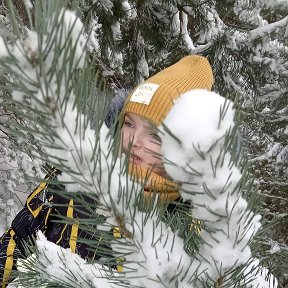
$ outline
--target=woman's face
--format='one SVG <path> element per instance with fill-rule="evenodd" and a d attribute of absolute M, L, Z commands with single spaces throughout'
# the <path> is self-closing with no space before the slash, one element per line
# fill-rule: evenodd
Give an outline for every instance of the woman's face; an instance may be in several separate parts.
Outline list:
<path fill-rule="evenodd" d="M 125 153 L 130 155 L 129 162 L 135 164 L 148 169 L 161 176 L 165 176 L 166 175 L 161 155 L 161 140 L 157 133 L 156 129 L 144 118 L 135 114 L 131 113 L 126 113 L 121 131 L 122 135 L 122 147 Z"/>

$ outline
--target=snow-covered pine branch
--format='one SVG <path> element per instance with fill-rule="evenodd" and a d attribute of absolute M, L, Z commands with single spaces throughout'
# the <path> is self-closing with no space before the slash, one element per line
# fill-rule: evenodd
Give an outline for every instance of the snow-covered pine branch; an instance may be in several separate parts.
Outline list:
<path fill-rule="evenodd" d="M 248 207 L 248 203 L 243 197 L 241 180 L 242 174 L 235 159 L 231 156 L 232 144 L 231 140 L 235 137 L 234 111 L 231 102 L 216 93 L 202 90 L 196 90 L 186 93 L 179 98 L 163 123 L 162 149 L 166 163 L 165 168 L 169 175 L 175 180 L 183 183 L 181 196 L 185 199 L 191 201 L 193 206 L 192 211 L 193 217 L 202 221 L 204 228 L 200 235 L 204 244 L 199 248 L 195 269 L 199 276 L 198 283 L 217 282 L 220 278 L 222 284 L 232 288 L 232 277 L 228 275 L 235 268 L 247 265 L 252 256 L 250 245 L 253 238 L 261 226 L 260 222 L 261 216 L 253 213 Z M 258 284 L 263 282 L 266 277 L 258 274 L 254 276 L 259 280 Z"/>
<path fill-rule="evenodd" d="M 70 251 L 70 249 L 65 249 L 47 240 L 42 232 L 38 232 L 36 243 L 38 252 L 37 254 L 32 254 L 29 258 L 20 260 L 18 262 L 18 269 L 22 272 L 19 281 L 26 284 L 19 286 L 23 288 L 36 287 L 43 288 L 47 287 L 47 282 L 53 285 L 62 285 L 66 287 L 76 288 L 80 287 L 85 288 L 93 287 L 110 288 L 117 287 L 121 284 L 108 269 L 98 264 L 89 264 L 78 255 Z M 31 267 L 33 267 L 35 277 L 31 277 Z M 39 273 L 42 277 L 36 277 Z"/>
<path fill-rule="evenodd" d="M 286 17 L 276 22 L 271 23 L 264 26 L 259 27 L 249 32 L 250 33 L 246 36 L 249 40 L 249 42 L 254 41 L 252 40 L 260 39 L 272 33 L 278 29 L 284 28 L 287 26 L 288 20 L 288 16 L 286 16 Z"/>
<path fill-rule="evenodd" d="M 106 111 L 98 111 L 97 120 L 103 128 L 91 129 L 91 119 L 84 113 L 88 111 L 83 104 L 87 103 L 90 91 L 87 87 L 88 80 L 87 76 L 86 49 L 87 36 L 84 31 L 83 25 L 78 17 L 73 12 L 62 9 L 57 15 L 56 11 L 50 19 L 46 19 L 48 25 L 47 31 L 43 34 L 28 30 L 25 40 L 19 40 L 13 45 L 1 41 L 1 56 L 4 61 L 13 59 L 5 65 L 15 80 L 12 93 L 14 101 L 20 109 L 24 106 L 27 110 L 32 109 L 35 117 L 31 119 L 35 124 L 35 130 L 29 131 L 39 142 L 43 148 L 43 153 L 39 154 L 37 150 L 32 151 L 33 155 L 61 170 L 62 174 L 57 176 L 57 180 L 65 184 L 66 190 L 70 192 L 81 191 L 96 194 L 99 199 L 99 204 L 108 209 L 114 208 L 115 215 L 123 213 L 124 209 L 118 199 L 126 190 L 135 191 L 135 198 L 141 187 L 132 188 L 127 177 L 123 175 L 125 159 L 116 159 L 113 150 L 113 141 L 109 135 L 109 130 L 101 120 Z M 82 83 L 83 88 L 75 89 L 75 81 Z M 112 223 L 117 224 L 116 220 L 112 216 Z M 93 104 L 87 109 L 93 109 Z M 24 112 L 24 117 L 30 116 Z M 98 101 L 94 94 L 94 101 Z"/>
<path fill-rule="evenodd" d="M 87 37 L 84 32 L 82 23 L 73 12 L 61 10 L 59 14 L 55 13 L 50 19 L 46 20 L 48 25 L 46 32 L 41 39 L 39 34 L 35 31 L 28 30 L 25 40 L 20 39 L 13 45 L 7 45 L 1 38 L 1 57 L 4 61 L 12 58 L 12 63 L 4 64 L 14 77 L 14 88 L 12 95 L 15 102 L 21 105 L 30 107 L 43 121 L 42 125 L 35 126 L 40 130 L 36 130 L 32 133 L 45 149 L 44 160 L 62 170 L 70 170 L 70 176 L 64 173 L 58 179 L 67 182 L 67 189 L 71 191 L 92 190 L 93 182 L 89 165 L 96 162 L 93 158 L 96 147 L 95 131 L 90 128 L 89 120 L 84 116 L 81 105 L 81 99 L 72 88 L 74 79 L 80 69 L 85 70 L 86 45 Z M 100 138 L 105 142 L 107 129 Z M 79 179 L 76 185 L 73 177 Z M 84 125 L 84 129 L 80 125 Z"/>

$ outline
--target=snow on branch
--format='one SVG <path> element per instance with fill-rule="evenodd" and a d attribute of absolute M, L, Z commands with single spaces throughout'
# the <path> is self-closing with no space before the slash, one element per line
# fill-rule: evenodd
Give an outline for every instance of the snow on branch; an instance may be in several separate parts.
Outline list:
<path fill-rule="evenodd" d="M 285 0 L 267 0 L 265 4 L 265 7 L 269 8 L 280 9 L 285 10 L 283 9 L 288 9 L 288 2 Z"/>
<path fill-rule="evenodd" d="M 249 32 L 246 38 L 249 39 L 249 43 L 250 43 L 255 40 L 260 39 L 272 33 L 278 29 L 281 28 L 283 28 L 288 25 L 288 16 L 286 16 L 286 17 L 276 22 L 271 23 L 257 28 Z"/>
<path fill-rule="evenodd" d="M 181 33 L 185 44 L 187 48 L 191 51 L 195 48 L 193 41 L 190 36 L 187 28 L 188 22 L 188 16 L 183 11 L 181 14 Z"/>
<path fill-rule="evenodd" d="M 127 225 L 128 230 L 133 231 L 133 237 L 130 239 L 124 239 L 118 243 L 112 245 L 114 251 L 123 252 L 123 244 L 128 242 L 131 246 L 126 251 L 124 266 L 125 277 L 129 282 L 132 287 L 151 287 L 155 288 L 170 287 L 177 287 L 177 283 L 182 279 L 180 287 L 192 287 L 188 282 L 189 278 L 184 276 L 191 271 L 190 277 L 195 272 L 190 270 L 192 260 L 188 254 L 184 251 L 184 241 L 178 236 L 166 225 L 162 222 L 158 220 L 156 215 L 147 217 L 146 213 L 137 212 L 131 223 Z"/>
<path fill-rule="evenodd" d="M 25 260 L 23 259 L 19 260 L 17 265 L 18 269 L 21 273 L 20 278 L 22 285 L 21 287 L 47 287 L 47 283 L 64 285 L 66 287 L 81 287 L 85 288 L 94 287 L 108 288 L 117 287 L 117 285 L 113 286 L 113 282 L 117 283 L 117 280 L 113 279 L 112 276 L 111 271 L 98 264 L 88 264 L 86 260 L 83 259 L 78 255 L 74 253 L 69 249 L 65 249 L 47 240 L 43 233 L 38 231 L 36 243 L 38 252 L 37 255 L 33 254 Z M 31 273 L 26 275 L 30 270 L 34 266 L 34 277 L 31 277 Z M 36 274 L 39 277 L 35 277 Z"/>
<path fill-rule="evenodd" d="M 52 14 L 51 18 L 43 19 L 47 25 L 47 31 L 27 31 L 26 38 L 17 40 L 15 44 L 7 45 L 0 37 L 0 54 L 4 64 L 14 79 L 14 89 L 11 94 L 15 102 L 19 104 L 19 110 L 23 106 L 32 111 L 42 120 L 34 125 L 38 128 L 31 132 L 45 149 L 44 160 L 62 171 L 62 175 L 58 175 L 58 180 L 64 182 L 67 191 L 81 191 L 97 193 L 100 197 L 103 205 L 109 206 L 110 198 L 109 189 L 116 191 L 114 196 L 117 198 L 120 170 L 120 163 L 114 164 L 114 158 L 111 152 L 112 146 L 112 141 L 108 136 L 108 129 L 104 124 L 98 133 L 91 129 L 90 120 L 83 111 L 82 103 L 87 101 L 87 84 L 88 80 L 85 73 L 87 67 L 86 58 L 86 52 L 87 36 L 84 32 L 83 24 L 73 12 L 63 9 L 57 14 Z M 78 77 L 77 83 L 83 87 L 75 89 L 75 77 Z M 110 167 L 114 167 L 114 175 Z M 6 61 L 8 58 L 13 61 Z M 25 111 L 25 115 L 30 116 Z M 126 178 L 122 181 L 126 182 Z"/>
<path fill-rule="evenodd" d="M 227 274 L 231 270 L 246 264 L 252 256 L 250 246 L 251 241 L 261 226 L 260 215 L 256 215 L 248 209 L 248 203 L 242 196 L 242 174 L 237 166 L 235 161 L 231 155 L 233 145 L 237 145 L 231 140 L 235 138 L 234 110 L 231 102 L 216 93 L 203 90 L 195 90 L 183 94 L 176 102 L 164 121 L 162 132 L 162 144 L 163 154 L 166 161 L 165 168 L 169 175 L 175 180 L 183 183 L 181 195 L 184 200 L 190 200 L 193 206 L 192 215 L 203 223 L 203 230 L 200 235 L 203 241 L 198 253 L 199 262 L 197 272 L 204 283 L 209 279 L 215 282 L 220 279 L 224 283 L 228 284 L 230 280 Z M 259 273 L 255 278 L 263 277 Z"/>

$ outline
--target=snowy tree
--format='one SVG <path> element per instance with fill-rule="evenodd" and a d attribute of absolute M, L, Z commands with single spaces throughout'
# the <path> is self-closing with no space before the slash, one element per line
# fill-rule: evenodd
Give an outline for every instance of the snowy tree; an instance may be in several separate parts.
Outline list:
<path fill-rule="evenodd" d="M 243 137 L 247 145 L 246 149 L 253 159 L 253 165 L 261 193 L 275 203 L 272 210 L 263 209 L 269 219 L 279 216 L 285 221 L 285 198 L 287 162 L 287 88 L 286 66 L 287 52 L 285 40 L 287 25 L 287 4 L 283 1 L 268 1 L 196 1 L 189 3 L 185 1 L 67 1 L 69 9 L 78 8 L 79 17 L 87 24 L 87 33 L 91 33 L 88 43 L 79 21 L 74 16 L 61 10 L 62 5 L 53 1 L 46 6 L 40 1 L 35 1 L 35 15 L 27 11 L 30 27 L 20 32 L 14 17 L 10 15 L 18 40 L 15 45 L 7 46 L 1 41 L 1 55 L 3 59 L 12 58 L 12 64 L 3 66 L 10 78 L 4 78 L 7 93 L 3 105 L 9 111 L 17 111 L 17 117 L 26 120 L 16 142 L 23 138 L 23 149 L 33 161 L 40 158 L 65 172 L 61 181 L 74 183 L 66 186 L 68 191 L 79 190 L 80 185 L 85 192 L 105 191 L 106 186 L 110 187 L 105 195 L 98 195 L 109 220 L 108 228 L 119 225 L 119 218 L 114 215 L 121 215 L 123 208 L 119 203 L 119 182 L 128 195 L 133 192 L 138 195 L 141 187 L 124 186 L 127 180 L 121 172 L 126 163 L 113 158 L 110 151 L 113 147 L 109 141 L 105 141 L 106 129 L 100 129 L 103 117 L 97 114 L 99 138 L 93 143 L 95 133 L 88 129 L 92 115 L 86 107 L 96 107 L 96 100 L 90 97 L 92 84 L 95 80 L 96 71 L 90 66 L 92 62 L 115 94 L 123 90 L 129 90 L 144 79 L 188 54 L 205 54 L 212 62 L 215 78 L 215 90 L 228 99 L 236 99 L 241 111 Z M 116 285 L 143 285 L 153 285 L 145 277 L 156 280 L 155 287 L 166 287 L 156 281 L 162 280 L 167 285 L 194 285 L 194 287 L 231 287 L 231 281 L 238 287 L 248 287 L 249 276 L 253 288 L 253 274 L 258 268 L 258 260 L 252 261 L 249 249 L 255 254 L 257 250 L 250 242 L 259 227 L 259 216 L 253 214 L 240 192 L 245 192 L 249 201 L 245 178 L 241 180 L 236 177 L 240 171 L 235 168 L 234 175 L 235 195 L 228 202 L 227 194 L 222 195 L 231 211 L 235 208 L 243 219 L 252 225 L 230 238 L 229 243 L 244 236 L 235 257 L 243 260 L 236 264 L 226 260 L 219 253 L 224 246 L 215 247 L 214 255 L 209 248 L 211 244 L 211 224 L 218 220 L 199 208 L 210 199 L 195 196 L 196 211 L 190 211 L 206 224 L 201 237 L 204 242 L 198 252 L 200 256 L 192 258 L 183 249 L 182 237 L 178 238 L 170 228 L 148 213 L 146 221 L 142 219 L 143 215 L 137 209 L 137 217 L 132 217 L 134 210 L 126 222 L 125 229 L 136 232 L 132 238 L 127 237 L 113 244 L 116 252 L 118 247 L 124 247 L 131 253 L 132 260 L 144 261 L 143 270 L 128 261 L 126 267 L 142 273 L 121 279 L 124 275 L 113 274 L 98 263 L 91 264 L 82 282 L 73 282 L 76 288 L 83 284 L 89 287 Z M 176 249 L 171 255 L 171 260 L 166 272 L 176 266 L 175 278 L 170 279 L 147 269 L 159 264 L 164 260 L 146 259 L 152 251 L 140 251 L 141 235 L 156 230 L 151 237 L 159 237 L 155 225 L 165 231 L 168 245 L 175 242 Z M 35 267 L 35 273 L 42 273 L 48 251 L 59 249 L 59 253 L 52 257 L 68 253 L 45 242 L 43 236 L 39 235 L 37 245 L 39 252 Z M 274 265 L 276 271 L 282 264 L 282 271 L 286 271 L 284 259 L 278 253 L 288 249 L 281 243 L 284 227 L 277 242 L 273 238 L 261 244 L 271 246 L 270 254 L 276 253 L 280 266 Z M 57 269 L 66 271 L 70 278 L 80 274 L 73 269 L 85 264 L 81 259 L 70 255 L 71 266 L 52 267 L 49 278 Z M 207 157 L 219 157 L 225 162 L 230 155 L 228 150 L 220 157 L 221 145 L 220 141 L 211 151 L 203 150 Z M 89 163 L 94 152 L 101 150 L 107 155 L 106 169 L 101 156 Z M 181 167 L 181 163 L 169 158 L 170 147 L 168 143 L 166 159 Z M 64 32 L 57 34 L 55 27 L 66 27 L 65 22 L 71 35 L 63 28 Z M 227 111 L 223 125 L 233 125 Z M 101 167 L 102 174 L 97 176 L 90 167 Z M 82 83 L 90 83 L 89 89 L 76 83 L 76 77 Z M 86 44 L 91 54 L 89 61 L 84 53 Z M 191 187 L 185 187 L 182 194 L 188 196 Z M 58 279 L 52 281 L 63 284 L 61 274 L 57 275 Z M 281 281 L 285 284 L 285 273 L 279 273 Z M 29 266 L 36 261 L 32 257 L 27 260 Z M 12 103 L 17 108 L 11 109 L 10 94 L 14 99 Z M 164 129 L 165 135 L 171 144 L 170 134 Z M 94 183 L 94 177 L 103 179 L 101 183 Z M 220 221 L 216 228 L 226 230 L 220 225 L 226 225 Z M 79 95 L 84 93 L 86 100 L 82 101 Z M 231 278 L 225 276 L 228 271 L 232 271 Z M 214 165 L 203 161 L 199 165 Z M 217 198 L 216 190 L 212 190 L 212 195 Z M 113 177 L 105 185 L 105 178 Z M 224 208 L 217 205 L 210 210 Z M 220 183 L 228 174 L 223 173 Z M 271 191 L 276 179 L 277 187 Z M 29 9 L 30 1 L 24 1 Z M 109 166 L 114 167 L 114 173 L 110 171 Z M 132 205 L 126 198 L 126 206 Z M 225 218 L 231 220 L 228 211 Z M 72 149 L 81 153 L 72 154 Z M 178 255 L 182 255 L 183 260 L 179 261 Z M 67 63 L 71 65 L 71 70 L 67 69 Z M 220 96 L 218 105 L 223 104 Z M 227 135 L 227 142 L 233 136 Z M 69 275 L 70 268 L 75 275 Z M 54 45 L 58 48 L 48 50 Z M 33 28 L 33 16 L 36 24 Z M 81 125 L 87 129 L 81 131 Z M 249 258 L 252 264 L 247 266 Z M 173 131 L 173 124 L 168 128 Z M 206 192 L 211 192 L 208 185 Z M 240 248 L 246 247 L 245 253 Z M 209 107 L 201 107 L 202 111 Z M 67 158 L 62 156 L 65 151 Z"/>

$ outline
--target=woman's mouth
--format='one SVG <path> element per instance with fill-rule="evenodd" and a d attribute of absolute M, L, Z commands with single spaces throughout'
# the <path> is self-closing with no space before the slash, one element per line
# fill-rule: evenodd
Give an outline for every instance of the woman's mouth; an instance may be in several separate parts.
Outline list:
<path fill-rule="evenodd" d="M 130 162 L 134 163 L 135 164 L 140 164 L 142 161 L 142 159 L 137 156 L 132 154 L 131 156 L 130 154 Z"/>

